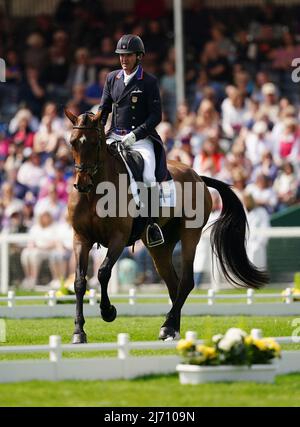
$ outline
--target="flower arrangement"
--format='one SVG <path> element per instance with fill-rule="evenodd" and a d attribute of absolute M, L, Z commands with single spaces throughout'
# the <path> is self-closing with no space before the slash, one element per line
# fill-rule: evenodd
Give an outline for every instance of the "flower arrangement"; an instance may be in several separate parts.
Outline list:
<path fill-rule="evenodd" d="M 246 365 L 250 366 L 254 364 L 269 364 L 275 357 L 280 357 L 281 351 L 279 344 L 271 338 L 265 338 L 257 339 L 238 328 L 230 328 L 224 335 L 220 334 L 213 336 L 210 342 L 206 345 L 197 345 L 193 339 L 181 339 L 177 345 L 177 349 L 183 360 L 182 361 L 183 364 L 208 366 L 227 365 Z"/>
<path fill-rule="evenodd" d="M 281 292 L 281 294 L 283 297 L 284 301 L 286 301 L 286 298 L 291 295 L 293 301 L 300 301 L 300 272 L 296 272 L 294 275 L 294 287 L 289 289 L 286 289 Z M 290 295 L 289 293 L 290 291 Z"/>

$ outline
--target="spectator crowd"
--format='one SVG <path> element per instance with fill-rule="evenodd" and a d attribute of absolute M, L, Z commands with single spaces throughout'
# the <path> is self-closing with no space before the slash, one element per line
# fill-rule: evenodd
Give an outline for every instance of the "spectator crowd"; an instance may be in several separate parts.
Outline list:
<path fill-rule="evenodd" d="M 66 220 L 66 206 L 69 192 L 73 184 L 73 162 L 68 143 L 72 125 L 63 115 L 63 105 L 78 115 L 89 110 L 95 111 L 100 101 L 106 76 L 109 71 L 119 68 L 119 58 L 114 52 L 116 43 L 123 33 L 133 33 L 142 36 L 147 52 L 142 65 L 159 79 L 163 108 L 163 121 L 156 127 L 165 145 L 168 159 L 179 160 L 191 166 L 201 175 L 211 176 L 231 184 L 238 195 L 251 212 L 255 207 L 270 215 L 300 202 L 300 142 L 299 111 L 300 97 L 299 84 L 292 81 L 292 60 L 300 56 L 300 26 L 296 16 L 300 9 L 275 7 L 268 2 L 264 7 L 230 10 L 215 10 L 205 7 L 201 1 L 195 1 L 193 6 L 184 12 L 184 37 L 186 101 L 176 107 L 175 61 L 172 16 L 161 0 L 154 1 L 151 10 L 146 9 L 144 1 L 137 1 L 134 12 L 112 15 L 107 14 L 99 1 L 86 0 L 75 2 L 63 0 L 59 4 L 53 16 L 40 15 L 22 22 L 0 13 L 0 56 L 6 60 L 6 83 L 0 83 L 0 232 L 29 232 L 32 236 L 53 235 L 58 232 L 65 236 L 66 244 L 51 242 L 46 247 L 43 238 L 33 238 L 31 245 L 22 252 L 21 259 L 27 282 L 34 285 L 37 279 L 38 266 L 51 250 L 51 270 L 54 281 L 67 274 L 71 251 L 68 241 L 71 231 Z"/>

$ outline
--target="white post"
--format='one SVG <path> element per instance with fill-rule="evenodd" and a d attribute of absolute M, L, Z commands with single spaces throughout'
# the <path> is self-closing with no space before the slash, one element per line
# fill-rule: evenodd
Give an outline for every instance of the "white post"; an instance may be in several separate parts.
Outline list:
<path fill-rule="evenodd" d="M 197 341 L 197 332 L 193 331 L 187 331 L 185 335 L 185 339 L 189 341 Z"/>
<path fill-rule="evenodd" d="M 253 304 L 254 290 L 252 289 L 248 289 L 247 292 L 247 304 L 249 305 Z"/>
<path fill-rule="evenodd" d="M 61 359 L 62 355 L 61 344 L 61 337 L 59 336 L 53 335 L 49 337 L 49 345 L 50 347 L 49 358 L 51 362 L 57 362 Z"/>
<path fill-rule="evenodd" d="M 288 287 L 289 288 L 286 288 L 285 294 L 286 296 L 285 301 L 287 304 L 291 304 L 293 302 L 292 289 Z"/>
<path fill-rule="evenodd" d="M 5 237 L 6 236 L 2 236 L 1 241 L 1 271 L 0 292 L 4 294 L 8 294 L 9 282 L 9 246 L 8 242 Z"/>
<path fill-rule="evenodd" d="M 126 359 L 129 355 L 129 334 L 125 333 L 122 333 L 118 334 L 118 358 L 121 359 Z"/>
<path fill-rule="evenodd" d="M 212 305 L 214 304 L 215 294 L 215 290 L 213 289 L 208 289 L 208 305 Z"/>
<path fill-rule="evenodd" d="M 50 290 L 49 293 L 49 297 L 48 304 L 50 307 L 54 307 L 56 304 L 56 291 L 54 290 Z"/>
<path fill-rule="evenodd" d="M 260 329 L 251 329 L 251 330 L 250 334 L 252 338 L 257 339 L 261 339 L 263 337 L 262 330 Z"/>
<path fill-rule="evenodd" d="M 90 289 L 89 298 L 89 303 L 91 306 L 95 306 L 97 302 L 96 291 L 95 289 Z"/>
<path fill-rule="evenodd" d="M 8 307 L 11 308 L 15 306 L 15 291 L 11 290 L 9 291 L 8 292 Z"/>
<path fill-rule="evenodd" d="M 136 296 L 136 292 L 135 288 L 130 288 L 129 291 L 129 303 L 130 305 L 134 305 L 135 303 Z"/>
<path fill-rule="evenodd" d="M 183 39 L 182 10 L 182 0 L 173 0 L 174 18 L 175 47 L 175 55 L 176 61 L 175 59 L 176 71 L 176 86 L 177 90 L 176 95 L 176 100 L 177 106 L 185 101 L 185 92 L 184 69 Z"/>

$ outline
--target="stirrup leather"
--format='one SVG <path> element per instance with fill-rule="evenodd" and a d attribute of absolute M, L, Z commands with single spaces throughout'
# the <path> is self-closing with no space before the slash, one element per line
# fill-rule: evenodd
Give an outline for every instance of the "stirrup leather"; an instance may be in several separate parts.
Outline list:
<path fill-rule="evenodd" d="M 154 224 L 148 224 L 146 231 L 146 238 L 147 246 L 149 247 L 153 247 L 158 246 L 164 243 L 164 237 L 161 229 L 157 223 L 152 223 Z M 150 235 L 149 237 L 149 231 L 151 234 L 151 228 L 155 228 L 155 232 L 160 234 L 156 240 L 151 239 Z"/>

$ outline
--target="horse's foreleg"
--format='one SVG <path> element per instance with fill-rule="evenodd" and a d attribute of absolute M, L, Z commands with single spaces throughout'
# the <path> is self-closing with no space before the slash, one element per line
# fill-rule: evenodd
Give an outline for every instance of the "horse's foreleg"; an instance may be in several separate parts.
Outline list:
<path fill-rule="evenodd" d="M 111 276 L 111 272 L 114 265 L 118 259 L 122 252 L 125 246 L 123 242 L 118 243 L 114 241 L 108 246 L 108 251 L 106 257 L 100 267 L 98 271 L 98 279 L 100 283 L 101 289 L 101 295 L 100 308 L 101 316 L 105 322 L 111 322 L 116 319 L 117 313 L 116 308 L 111 304 L 108 295 L 108 283 Z"/>
<path fill-rule="evenodd" d="M 76 263 L 76 269 L 74 287 L 75 292 L 76 296 L 76 306 L 75 329 L 73 335 L 72 343 L 74 344 L 87 342 L 87 338 L 83 328 L 85 321 L 83 314 L 83 300 L 86 290 L 86 276 L 88 264 L 88 257 L 91 247 L 88 243 L 84 243 L 81 241 L 74 240 L 74 248 Z"/>

